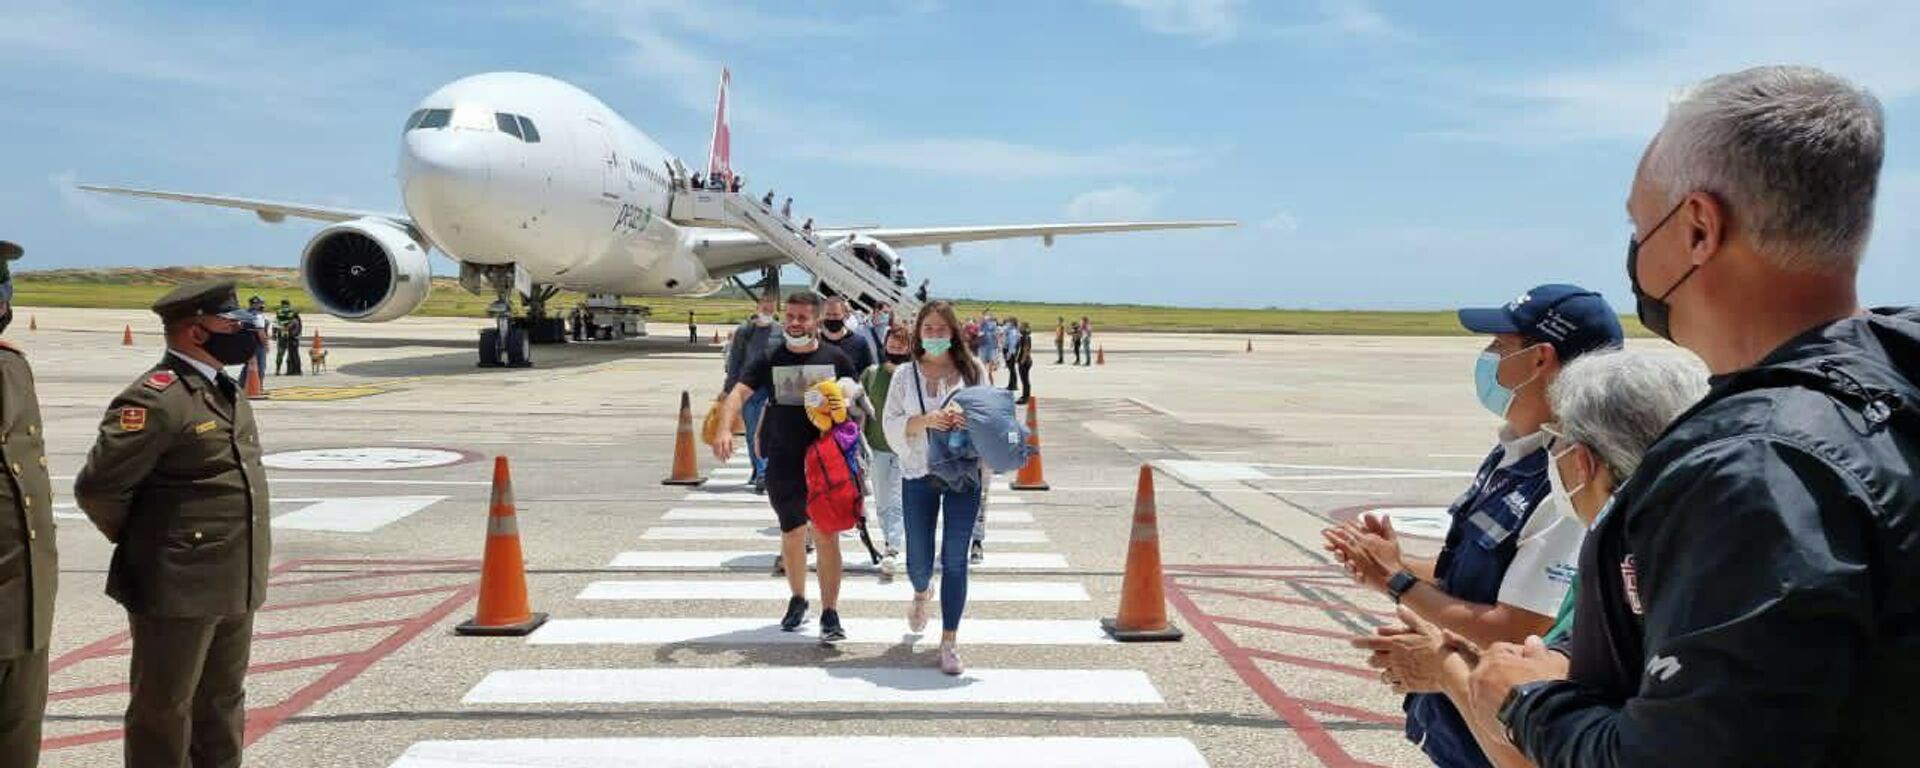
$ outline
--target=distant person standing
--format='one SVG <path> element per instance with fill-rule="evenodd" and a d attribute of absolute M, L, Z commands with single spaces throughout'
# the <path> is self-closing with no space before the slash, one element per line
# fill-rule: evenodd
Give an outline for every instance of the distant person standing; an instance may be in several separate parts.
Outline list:
<path fill-rule="evenodd" d="M 1020 325 L 1021 336 L 1009 362 L 1010 376 L 1009 392 L 1014 390 L 1011 380 L 1016 373 L 1020 386 L 1020 397 L 1016 400 L 1016 404 L 1023 405 L 1029 402 L 1032 394 L 1031 371 L 1033 364 L 1031 347 L 1032 343 L 1030 325 L 1022 321 Z"/>
<path fill-rule="evenodd" d="M 1059 365 L 1064 363 L 1066 335 L 1067 335 L 1067 325 L 1063 316 L 1057 318 L 1056 332 L 1055 336 L 1056 356 L 1056 360 L 1055 364 Z"/>
<path fill-rule="evenodd" d="M 248 317 L 246 324 L 256 335 L 255 355 L 249 363 L 264 381 L 267 374 L 265 367 L 271 346 L 271 321 L 266 312 L 266 303 L 262 297 L 255 295 L 250 298 L 245 313 Z M 246 380 L 246 369 L 243 367 L 241 383 L 244 389 Z"/>
<path fill-rule="evenodd" d="M 13 482 L 0 485 L 0 565 L 0 644 L 0 765 L 34 768 L 41 750 L 42 721 L 47 698 L 50 637 L 58 579 L 52 485 L 46 465 L 41 416 L 32 372 L 23 352 L 0 340 L 0 447 L 0 457 L 12 463 Z M 13 317 L 10 263 L 25 253 L 18 245 L 0 240 L 0 330 L 4 330 Z"/>
<path fill-rule="evenodd" d="M 689 334 L 688 338 L 689 344 L 698 344 L 698 329 L 695 317 L 695 313 L 691 308 L 688 312 L 688 328 Z"/>
<path fill-rule="evenodd" d="M 906 549 L 903 510 L 903 481 L 899 456 L 887 441 L 883 419 L 870 417 L 863 425 L 864 435 L 872 452 L 871 475 L 873 494 L 885 542 L 885 552 L 880 566 L 883 579 L 889 580 L 896 575 L 900 556 Z M 904 321 L 883 330 L 884 357 L 881 362 L 864 373 L 860 380 L 869 399 L 883 409 L 888 398 L 895 370 L 912 359 L 913 333 L 909 326 Z"/>
<path fill-rule="evenodd" d="M 1001 338 L 1001 328 L 990 310 L 984 310 L 982 315 L 978 330 L 977 349 L 980 358 L 986 365 L 989 383 L 995 382 L 1002 357 L 1000 348 Z"/>
<path fill-rule="evenodd" d="M 792 198 L 789 196 L 784 199 L 780 210 L 780 214 L 783 219 L 791 220 L 792 202 Z"/>
<path fill-rule="evenodd" d="M 1083 347 L 1085 335 L 1080 322 L 1076 321 L 1072 324 L 1070 332 L 1074 357 L 1072 364 L 1076 366 L 1081 365 Z"/>
<path fill-rule="evenodd" d="M 1084 346 L 1086 352 L 1085 359 L 1082 365 L 1093 365 L 1095 351 L 1091 319 L 1084 315 L 1081 319 L 1081 326 Z"/>
<path fill-rule="evenodd" d="M 285 375 L 302 376 L 300 341 L 304 331 L 302 318 L 287 300 L 283 299 L 276 317 L 276 341 L 275 374 L 281 374 L 284 366 Z"/>

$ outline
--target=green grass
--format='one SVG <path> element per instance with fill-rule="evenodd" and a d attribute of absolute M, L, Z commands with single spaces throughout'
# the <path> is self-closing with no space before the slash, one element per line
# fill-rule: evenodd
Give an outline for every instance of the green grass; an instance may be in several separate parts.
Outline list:
<path fill-rule="evenodd" d="M 959 300 L 955 306 L 968 317 L 990 307 L 999 318 L 1019 317 L 1044 333 L 1051 331 L 1057 317 L 1071 322 L 1083 316 L 1091 318 L 1097 331 L 1414 336 L 1467 335 L 1450 311 L 1401 312 L 1191 308 L 1135 305 L 1067 304 Z M 22 306 L 142 309 L 181 281 L 215 276 L 239 278 L 241 299 L 257 294 L 267 299 L 270 309 L 285 297 L 305 314 L 319 311 L 289 270 L 258 268 L 230 269 L 108 270 L 68 270 L 16 273 L 15 303 Z M 632 302 L 651 307 L 656 322 L 681 322 L 692 309 L 699 324 L 735 323 L 753 310 L 750 302 L 734 295 L 703 298 L 651 298 Z M 439 317 L 483 317 L 491 298 L 469 294 L 450 279 L 436 279 L 430 297 L 414 314 Z M 552 306 L 561 312 L 583 297 L 564 292 Z M 1632 317 L 1622 318 L 1630 336 L 1648 335 Z"/>

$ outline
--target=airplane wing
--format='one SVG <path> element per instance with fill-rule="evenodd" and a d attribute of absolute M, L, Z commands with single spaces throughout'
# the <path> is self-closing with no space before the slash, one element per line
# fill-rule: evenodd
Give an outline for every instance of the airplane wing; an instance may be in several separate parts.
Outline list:
<path fill-rule="evenodd" d="M 1233 221 L 1202 220 L 1194 221 L 1081 223 L 999 226 L 904 228 L 852 228 L 820 231 L 821 237 L 828 239 L 853 234 L 864 235 L 881 241 L 895 248 L 929 246 L 1004 239 L 1039 238 L 1050 242 L 1054 236 L 1221 227 L 1237 226 Z"/>
<path fill-rule="evenodd" d="M 948 249 L 954 244 L 1005 239 L 1038 238 L 1050 244 L 1055 236 L 1238 226 L 1237 222 L 1222 220 L 1190 220 L 1186 221 L 1080 223 L 1028 225 L 911 228 L 857 227 L 822 229 L 817 231 L 823 243 L 851 235 L 862 235 L 879 240 L 894 248 L 936 246 Z M 756 268 L 785 261 L 785 257 L 750 232 L 735 230 L 710 230 L 698 235 L 696 248 L 709 263 L 709 268 Z"/>
<path fill-rule="evenodd" d="M 88 191 L 129 196 L 151 198 L 252 211 L 263 221 L 276 224 L 289 216 L 332 223 L 365 218 L 385 219 L 409 228 L 413 226 L 410 218 L 404 215 L 243 198 L 85 184 L 76 184 L 77 188 Z"/>

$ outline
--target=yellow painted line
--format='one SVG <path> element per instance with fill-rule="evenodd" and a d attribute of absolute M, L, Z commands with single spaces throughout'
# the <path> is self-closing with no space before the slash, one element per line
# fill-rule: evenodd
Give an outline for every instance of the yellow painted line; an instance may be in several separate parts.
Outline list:
<path fill-rule="evenodd" d="M 373 386 L 346 386 L 344 387 L 288 387 L 271 389 L 267 392 L 268 398 L 274 400 L 299 401 L 333 401 L 360 398 L 384 393 L 389 390 Z"/>

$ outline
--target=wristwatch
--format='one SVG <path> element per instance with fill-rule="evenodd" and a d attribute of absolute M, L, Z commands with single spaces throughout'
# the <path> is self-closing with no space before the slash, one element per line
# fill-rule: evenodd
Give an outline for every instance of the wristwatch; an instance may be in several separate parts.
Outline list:
<path fill-rule="evenodd" d="M 1513 686 L 1503 700 L 1497 712 L 1496 717 L 1511 743 L 1518 747 L 1520 742 L 1513 728 L 1513 720 L 1521 704 L 1533 693 L 1557 681 L 1553 680 L 1537 680 Z"/>
<path fill-rule="evenodd" d="M 1419 578 L 1410 571 L 1404 569 L 1392 575 L 1387 583 L 1387 594 L 1396 604 L 1400 602 L 1404 594 L 1420 582 Z"/>

